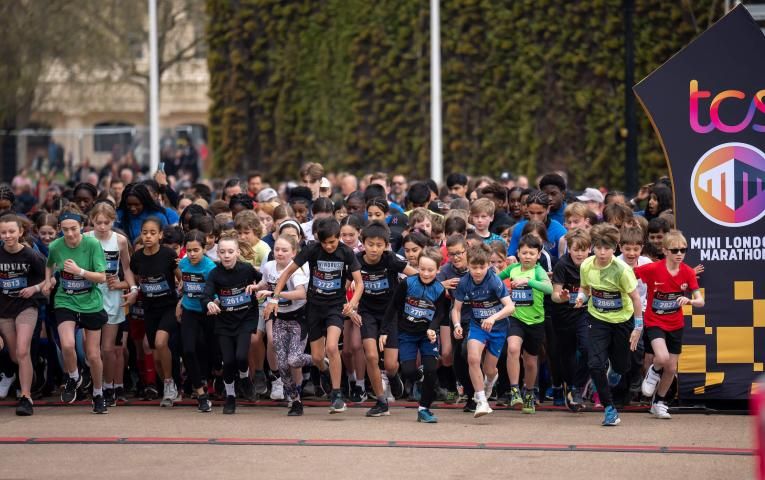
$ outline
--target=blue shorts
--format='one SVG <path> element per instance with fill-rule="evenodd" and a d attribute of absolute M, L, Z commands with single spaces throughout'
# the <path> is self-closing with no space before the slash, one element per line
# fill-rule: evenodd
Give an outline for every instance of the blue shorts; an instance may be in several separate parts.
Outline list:
<path fill-rule="evenodd" d="M 470 329 L 467 338 L 468 341 L 475 340 L 480 342 L 485 345 L 491 355 L 499 357 L 507 339 L 507 329 L 505 328 L 494 329 L 489 332 L 484 331 L 479 325 L 473 324 Z"/>
<path fill-rule="evenodd" d="M 412 334 L 404 332 L 399 332 L 398 337 L 399 361 L 417 360 L 418 350 L 423 357 L 428 356 L 438 357 L 438 342 L 431 343 L 425 333 L 421 334 Z"/>

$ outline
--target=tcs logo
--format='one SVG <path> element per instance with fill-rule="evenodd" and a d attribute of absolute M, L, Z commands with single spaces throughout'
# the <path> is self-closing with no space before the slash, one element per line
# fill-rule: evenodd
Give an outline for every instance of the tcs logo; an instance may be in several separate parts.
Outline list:
<path fill-rule="evenodd" d="M 716 146 L 705 153 L 696 164 L 691 175 L 691 191 L 694 202 L 701 213 L 708 219 L 717 224 L 730 227 L 741 227 L 754 223 L 765 215 L 765 153 L 753 146 L 745 143 L 732 142 Z"/>
<path fill-rule="evenodd" d="M 717 94 L 712 100 L 708 110 L 710 122 L 706 125 L 702 125 L 699 116 L 699 104 L 701 99 L 710 98 L 712 92 L 707 90 L 699 90 L 698 80 L 690 80 L 689 110 L 689 120 L 692 130 L 697 133 L 706 134 L 716 129 L 725 133 L 739 133 L 751 125 L 757 111 L 762 116 L 765 112 L 765 104 L 762 100 L 765 96 L 765 90 L 761 90 L 755 93 L 751 100 L 747 100 L 744 92 L 737 90 L 725 90 Z M 750 102 L 746 115 L 736 124 L 725 123 L 720 117 L 720 107 L 724 101 L 735 102 Z M 765 132 L 765 125 L 753 124 L 751 129 L 757 132 Z"/>

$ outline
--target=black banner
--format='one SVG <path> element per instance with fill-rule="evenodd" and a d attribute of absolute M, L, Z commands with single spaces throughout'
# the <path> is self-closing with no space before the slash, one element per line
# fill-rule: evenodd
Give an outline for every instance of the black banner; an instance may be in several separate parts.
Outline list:
<path fill-rule="evenodd" d="M 688 239 L 687 263 L 692 266 L 703 264 L 706 269 L 699 280 L 707 303 L 703 309 L 684 308 L 686 319 L 683 350 L 679 364 L 680 394 L 682 399 L 747 399 L 754 386 L 754 379 L 763 369 L 765 358 L 765 198 L 765 43 L 765 35 L 741 4 L 638 84 L 634 90 L 650 118 L 663 147 L 674 188 L 677 226 Z"/>

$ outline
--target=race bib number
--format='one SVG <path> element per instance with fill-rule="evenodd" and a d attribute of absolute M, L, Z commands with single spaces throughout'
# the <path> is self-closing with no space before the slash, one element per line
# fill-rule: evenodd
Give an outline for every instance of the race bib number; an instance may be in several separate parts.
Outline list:
<path fill-rule="evenodd" d="M 578 286 L 574 287 L 572 286 L 569 290 L 569 297 L 568 304 L 571 305 L 575 305 L 577 301 L 577 297 L 579 292 L 579 288 Z"/>
<path fill-rule="evenodd" d="M 182 275 L 183 281 L 183 290 L 185 295 L 190 299 L 197 298 L 201 298 L 205 287 L 205 281 L 202 275 L 191 273 L 185 273 Z"/>
<path fill-rule="evenodd" d="M 592 291 L 592 304 L 595 309 L 601 312 L 616 311 L 622 310 L 623 306 L 622 300 L 620 292 L 614 292 L 598 290 L 593 288 Z"/>
<path fill-rule="evenodd" d="M 314 289 L 320 294 L 332 294 L 341 289 L 341 278 L 325 279 L 315 276 L 312 277 L 313 285 Z"/>
<path fill-rule="evenodd" d="M 220 305 L 223 310 L 228 311 L 239 311 L 248 308 L 252 303 L 252 299 L 251 295 L 246 293 L 244 286 L 240 288 L 224 289 L 219 292 Z"/>
<path fill-rule="evenodd" d="M 66 272 L 61 272 L 61 287 L 66 294 L 73 295 L 79 295 L 87 293 L 92 289 L 92 283 L 79 275 L 73 275 Z"/>
<path fill-rule="evenodd" d="M 0 279 L 0 288 L 2 288 L 2 293 L 5 294 L 14 293 L 10 291 L 20 290 L 27 287 L 27 277 L 17 277 L 15 278 Z"/>
<path fill-rule="evenodd" d="M 483 320 L 499 312 L 502 308 L 501 303 L 488 301 L 473 301 L 471 305 L 472 310 L 473 318 L 480 323 Z"/>
<path fill-rule="evenodd" d="M 362 272 L 362 277 L 364 284 L 365 294 L 370 295 L 380 295 L 386 293 L 390 287 L 388 278 L 386 272 L 376 273 L 370 273 Z"/>
<path fill-rule="evenodd" d="M 115 251 L 104 251 L 106 262 L 106 266 L 105 273 L 112 275 L 117 274 L 119 270 L 119 252 Z"/>
<path fill-rule="evenodd" d="M 659 315 L 668 315 L 677 312 L 680 308 L 677 302 L 678 299 L 683 296 L 682 292 L 655 292 L 653 297 L 652 308 L 653 312 Z"/>
<path fill-rule="evenodd" d="M 433 318 L 435 314 L 435 308 L 433 304 L 427 300 L 408 297 L 406 300 L 404 307 L 404 313 L 407 318 L 407 320 L 413 323 L 419 323 L 430 322 Z"/>
<path fill-rule="evenodd" d="M 533 291 L 531 287 L 523 287 L 513 288 L 511 292 L 511 298 L 516 306 L 533 306 L 534 300 Z"/>

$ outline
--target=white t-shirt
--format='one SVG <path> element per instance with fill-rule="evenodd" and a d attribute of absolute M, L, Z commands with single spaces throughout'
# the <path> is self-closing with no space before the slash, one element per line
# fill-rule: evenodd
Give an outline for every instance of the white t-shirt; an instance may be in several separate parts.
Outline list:
<path fill-rule="evenodd" d="M 639 293 L 641 299 L 642 311 L 645 312 L 647 304 L 647 298 L 646 300 L 647 290 L 647 286 L 642 280 L 638 279 L 637 289 Z M 641 266 L 654 262 L 649 258 L 644 256 L 640 256 L 637 261 L 637 266 Z M 625 259 L 623 253 L 616 258 L 627 263 Z"/>
<path fill-rule="evenodd" d="M 268 284 L 270 290 L 273 291 L 283 270 L 278 270 L 275 259 L 267 262 L 261 269 L 261 273 L 264 279 Z M 302 286 L 306 287 L 309 282 L 307 269 L 306 271 L 307 264 L 295 272 L 288 280 L 283 292 L 294 291 L 297 287 Z M 298 300 L 289 300 L 281 298 L 279 304 L 278 313 L 286 313 L 296 311 L 306 304 L 306 299 Z"/>

